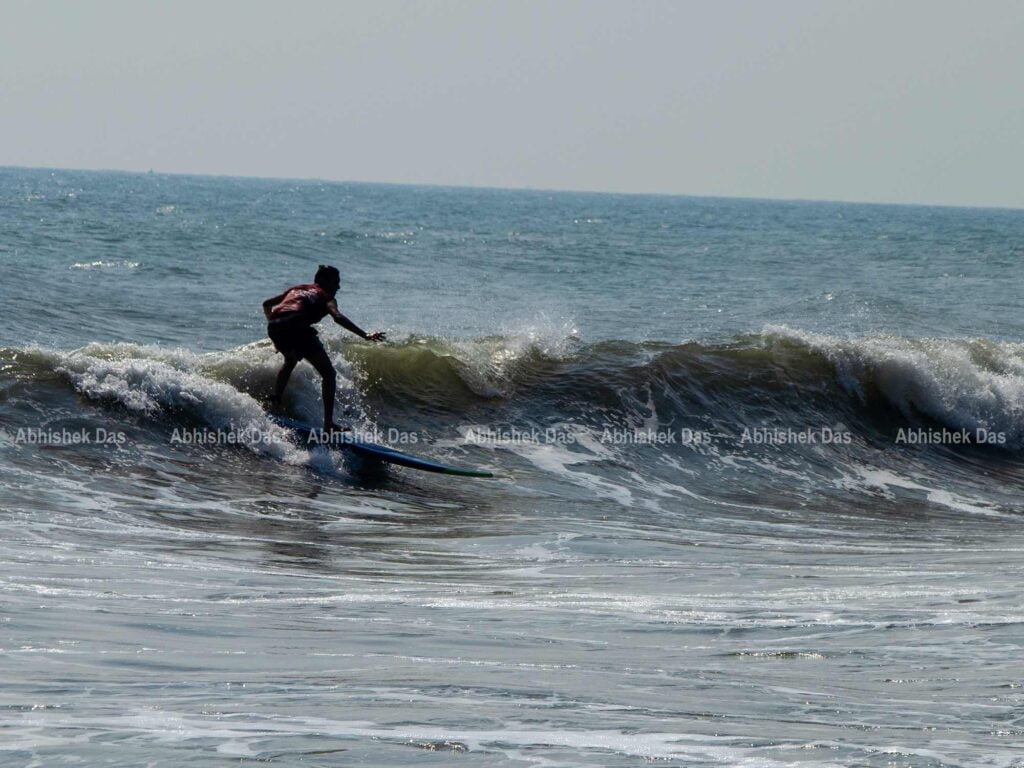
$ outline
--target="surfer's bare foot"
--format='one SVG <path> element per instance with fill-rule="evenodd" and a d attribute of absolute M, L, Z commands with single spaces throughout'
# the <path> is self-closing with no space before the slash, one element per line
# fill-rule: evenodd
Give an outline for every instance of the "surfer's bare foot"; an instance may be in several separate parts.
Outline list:
<path fill-rule="evenodd" d="M 340 432 L 351 431 L 351 427 L 347 425 L 340 425 L 336 423 L 332 422 L 327 422 L 324 426 L 324 431 L 329 433 L 334 431 Z"/>

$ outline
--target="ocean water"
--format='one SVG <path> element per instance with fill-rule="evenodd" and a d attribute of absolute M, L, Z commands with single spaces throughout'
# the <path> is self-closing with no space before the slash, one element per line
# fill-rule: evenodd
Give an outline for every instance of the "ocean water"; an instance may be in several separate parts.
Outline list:
<path fill-rule="evenodd" d="M 0 178 L 0 734 L 0 766 L 295 766 L 1024 766 L 1024 501 L 1024 316 L 1021 311 L 1024 211 L 458 189 L 0 168 Z M 495 479 L 469 479 L 366 466 L 339 452 L 292 444 L 263 410 L 279 361 L 265 337 L 260 301 L 310 277 L 320 262 L 340 267 L 339 307 L 364 328 L 387 330 L 389 343 L 369 345 L 326 321 L 319 331 L 339 370 L 339 417 L 419 456 L 494 471 Z M 318 378 L 300 364 L 282 406 L 289 416 L 312 420 L 319 411 Z"/>

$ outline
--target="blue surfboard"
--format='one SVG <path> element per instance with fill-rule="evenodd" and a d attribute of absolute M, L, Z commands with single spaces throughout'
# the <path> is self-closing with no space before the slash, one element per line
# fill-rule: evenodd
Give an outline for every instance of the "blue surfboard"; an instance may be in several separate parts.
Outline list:
<path fill-rule="evenodd" d="M 351 432 L 335 432 L 328 436 L 321 435 L 321 430 L 293 419 L 281 416 L 270 416 L 271 420 L 292 432 L 296 438 L 296 442 L 312 447 L 317 445 L 348 450 L 363 458 L 407 467 L 419 470 L 444 474 L 472 477 L 493 477 L 492 472 L 456 467 L 447 465 L 401 452 L 385 446 L 359 440 Z M 321 436 L 330 438 L 322 440 Z"/>

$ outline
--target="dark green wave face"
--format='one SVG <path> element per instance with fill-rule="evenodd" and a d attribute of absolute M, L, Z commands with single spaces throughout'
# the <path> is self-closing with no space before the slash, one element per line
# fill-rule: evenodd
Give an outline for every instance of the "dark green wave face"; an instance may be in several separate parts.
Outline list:
<path fill-rule="evenodd" d="M 476 190 L 0 169 L 0 593 L 0 764 L 232 766 L 240 759 L 295 764 L 434 765 L 455 760 L 468 766 L 585 766 L 754 764 L 968 766 L 1013 765 L 1018 705 L 1024 425 L 1024 332 L 1018 300 L 1021 212 Z M 281 360 L 266 337 L 260 302 L 311 276 L 320 262 L 340 267 L 339 307 L 365 330 L 387 330 L 389 342 L 371 345 L 325 321 L 318 332 L 338 372 L 337 418 L 361 438 L 445 470 L 427 473 L 297 441 L 281 418 L 319 426 L 321 383 L 309 364 L 298 365 L 279 408 L 267 406 Z"/>

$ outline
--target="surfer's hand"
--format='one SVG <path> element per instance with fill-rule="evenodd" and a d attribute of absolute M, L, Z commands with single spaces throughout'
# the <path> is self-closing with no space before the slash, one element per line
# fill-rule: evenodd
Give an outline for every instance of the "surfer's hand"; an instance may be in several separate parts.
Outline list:
<path fill-rule="evenodd" d="M 366 340 L 375 342 L 386 341 L 386 333 L 379 331 L 367 335 Z"/>

